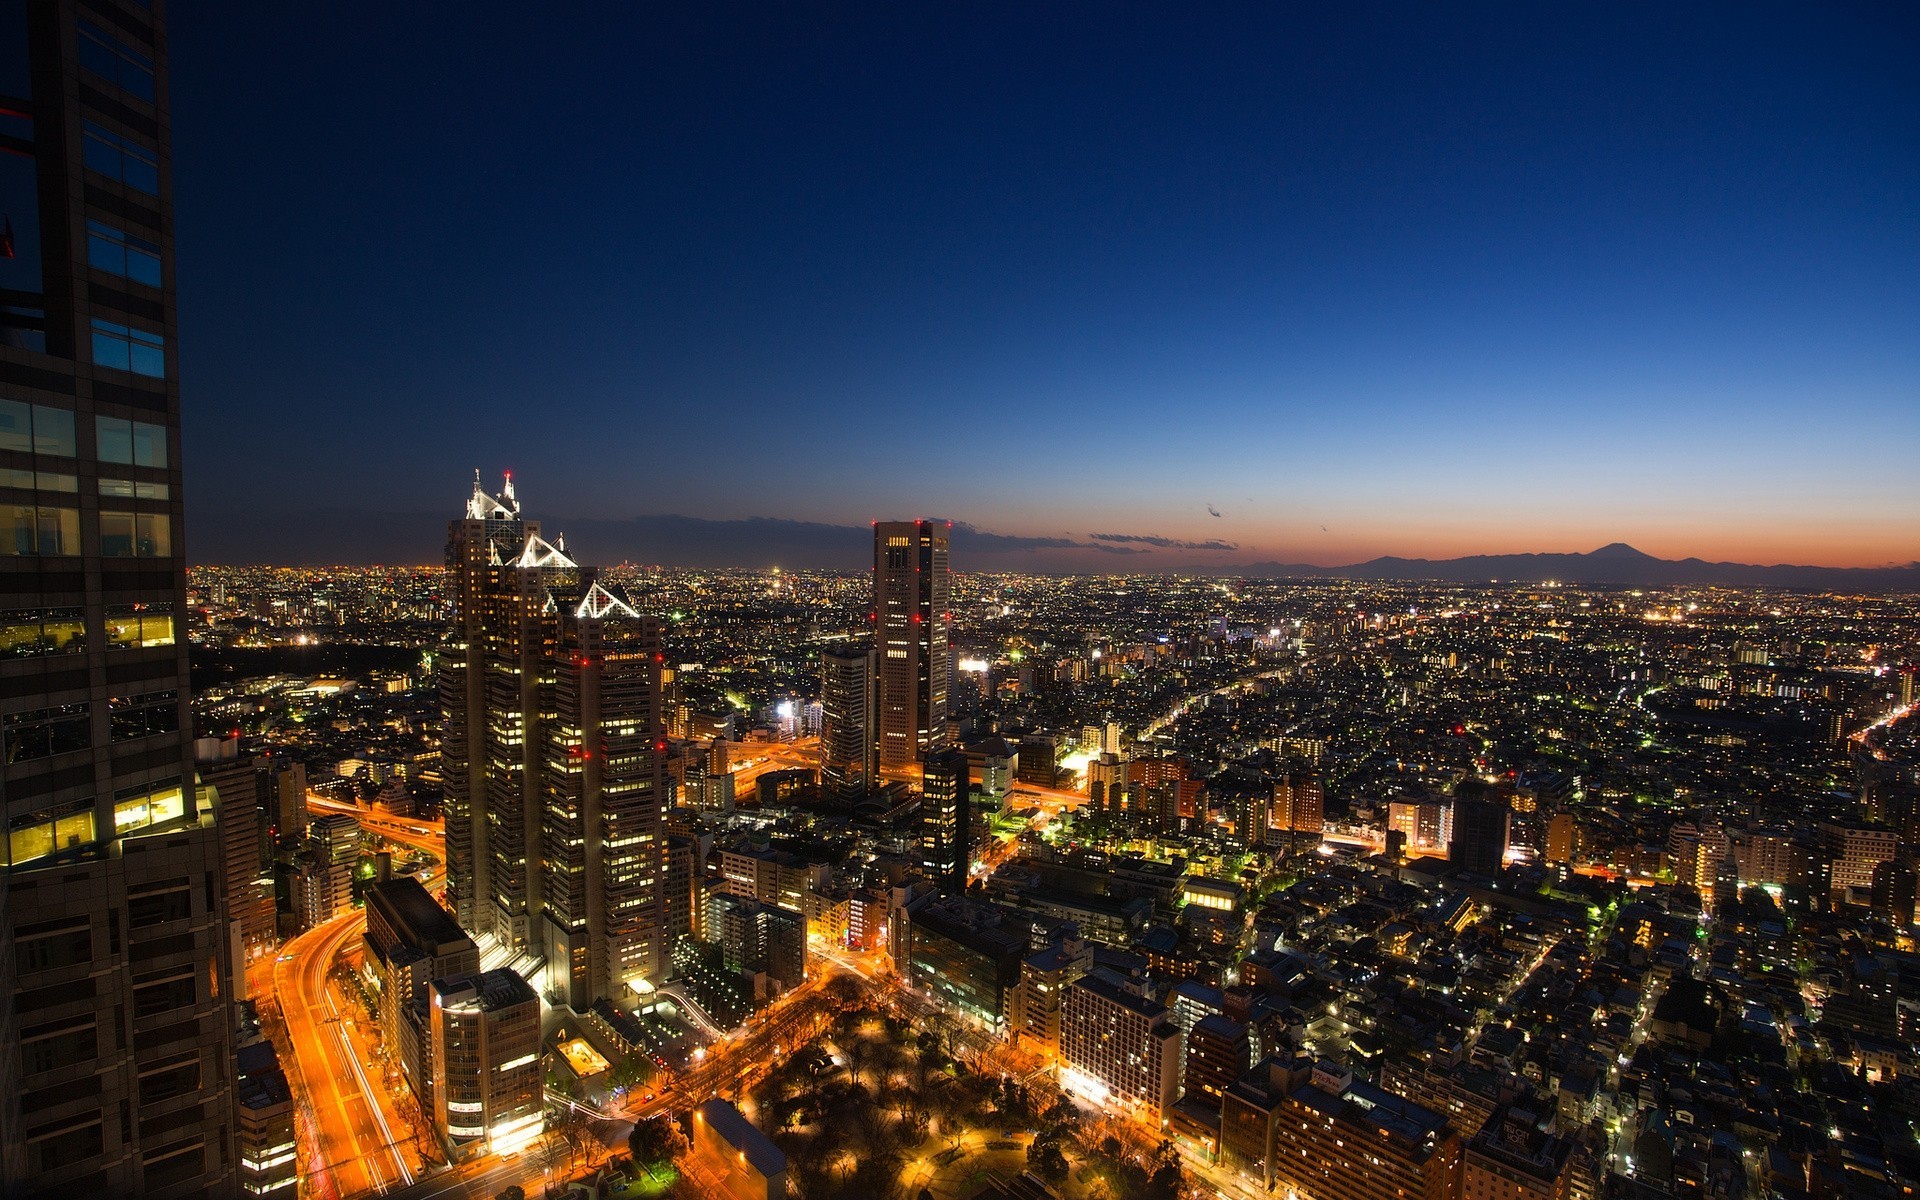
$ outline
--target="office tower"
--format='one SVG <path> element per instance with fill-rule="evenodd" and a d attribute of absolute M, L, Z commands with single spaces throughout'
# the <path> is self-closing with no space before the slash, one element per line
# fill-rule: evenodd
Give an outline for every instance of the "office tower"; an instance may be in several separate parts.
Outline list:
<path fill-rule="evenodd" d="M 196 767 L 203 807 L 219 810 L 224 876 L 229 918 L 229 953 L 234 997 L 247 998 L 246 963 L 250 954 L 270 945 L 274 942 L 274 894 L 267 860 L 263 857 L 261 836 L 264 817 L 260 804 L 264 773 L 254 762 L 230 753 L 228 757 L 200 761 Z M 212 743 L 219 747 L 237 751 L 237 742 L 229 739 Z"/>
<path fill-rule="evenodd" d="M 1462 869 L 1482 874 L 1497 874 L 1502 868 L 1508 843 L 1508 808 L 1502 801 L 1482 799 L 1456 800 L 1453 808 L 1452 839 L 1448 847 L 1450 863 Z"/>
<path fill-rule="evenodd" d="M 289 1085 L 272 1042 L 261 1040 L 241 1048 L 238 1053 L 236 1133 L 240 1194 L 272 1200 L 294 1200 L 297 1194 L 299 1171 L 293 1102 Z"/>
<path fill-rule="evenodd" d="M 434 1125 L 452 1159 L 461 1160 L 483 1150 L 499 1154 L 511 1153 L 530 1143 L 543 1129 L 543 1102 L 540 1057 L 540 1001 L 526 981 L 508 967 L 480 973 L 432 981 L 430 1019 Z"/>
<path fill-rule="evenodd" d="M 1168 1019 L 1168 1009 L 1144 997 L 1110 972 L 1097 969 L 1066 986 L 1060 1028 L 1061 1057 L 1069 1069 L 1062 1078 L 1065 1088 L 1103 1100 L 1109 1097 L 1142 1110 L 1158 1125 L 1177 1099 L 1182 1065 L 1182 1031 Z"/>
<path fill-rule="evenodd" d="M 16 651 L 0 663 L 7 867 L 0 910 L 0 960 L 9 964 L 0 1017 L 0 1195 L 142 1194 L 155 1197 L 232 1191 L 237 1177 L 231 1128 L 234 1066 L 222 854 L 214 817 L 193 785 L 180 528 L 179 398 L 172 262 L 166 4 L 81 6 L 69 0 L 0 4 L 0 90 L 6 93 L 0 196 L 10 252 L 0 258 L 0 549 L 0 637 Z M 162 1089 L 190 1073 L 194 1087 Z"/>
<path fill-rule="evenodd" d="M 440 677 L 449 889 L 462 928 L 545 963 L 548 993 L 582 1011 L 630 983 L 658 978 L 667 963 L 662 892 L 667 868 L 664 712 L 659 624 L 641 616 L 566 555 L 563 540 L 546 541 L 537 522 L 524 519 L 510 477 L 498 498 L 483 491 L 477 478 L 464 515 L 450 524 L 448 557 L 456 606 L 455 624 L 444 647 Z"/>
<path fill-rule="evenodd" d="M 473 941 L 415 878 L 405 877 L 375 884 L 367 889 L 365 941 L 371 967 L 380 984 L 377 1012 L 382 1038 L 425 1112 L 432 1111 L 432 1071 L 428 984 L 437 979 L 470 975 L 480 970 L 479 953 Z"/>
<path fill-rule="evenodd" d="M 284 764 L 274 772 L 275 804 L 275 829 L 278 836 L 286 837 L 304 830 L 308 822 L 306 769 L 303 763 L 294 762 Z"/>
<path fill-rule="evenodd" d="M 966 754 L 958 751 L 947 751 L 928 756 L 924 770 L 918 841 L 921 868 L 929 877 L 947 887 L 963 891 L 967 885 L 971 865 L 970 848 L 972 815 L 970 769 Z"/>
<path fill-rule="evenodd" d="M 589 587 L 578 607 L 559 613 L 552 720 L 546 723 L 541 899 L 543 946 L 552 990 L 580 1012 L 638 980 L 658 980 L 668 965 L 665 900 L 667 858 L 664 713 L 662 709 L 660 624 L 646 619 L 596 584 Z"/>
<path fill-rule="evenodd" d="M 893 769 L 914 764 L 945 743 L 949 685 L 952 671 L 949 550 L 950 522 L 919 520 L 908 522 L 877 522 L 874 526 L 874 590 L 873 617 L 879 670 L 876 697 L 879 764 Z"/>
<path fill-rule="evenodd" d="M 875 712 L 877 651 L 869 644 L 824 649 L 821 663 L 822 755 L 822 786 L 827 795 L 839 798 L 861 795 L 876 785 L 878 770 Z"/>
<path fill-rule="evenodd" d="M 668 855 L 666 881 L 663 892 L 663 917 L 664 933 L 669 949 L 677 939 L 694 935 L 696 931 L 696 896 L 699 874 L 695 869 L 697 851 L 695 841 L 690 837 L 670 835 L 668 839 Z"/>

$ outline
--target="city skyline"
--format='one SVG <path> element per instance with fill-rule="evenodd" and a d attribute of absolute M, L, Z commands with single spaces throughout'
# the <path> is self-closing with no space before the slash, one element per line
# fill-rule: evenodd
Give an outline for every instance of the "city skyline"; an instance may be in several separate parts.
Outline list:
<path fill-rule="evenodd" d="M 1912 14 L 1884 8 L 1826 14 L 1649 8 L 1544 14 L 1314 15 L 1229 10 L 1201 23 L 1132 10 L 1092 28 L 1065 14 L 638 14 L 605 18 L 595 37 L 482 17 L 450 30 L 403 13 L 259 11 L 243 25 L 181 15 L 181 295 L 192 315 L 188 551 L 192 561 L 327 561 L 331 526 L 422 512 L 473 466 L 520 470 L 567 525 L 661 514 L 854 526 L 907 509 L 943 512 L 1006 538 L 1088 541 L 1094 532 L 1230 551 L 1132 542 L 1021 551 L 1042 569 L 1176 568 L 1593 549 L 1618 540 L 1665 558 L 1868 567 L 1915 560 L 1910 493 L 1895 465 L 1920 444 L 1914 373 L 1920 259 L 1905 213 L 1920 167 L 1904 116 L 1914 105 Z M 872 452 L 884 412 L 919 411 L 949 452 L 899 461 Z M 500 68 L 520 99 L 502 121 L 465 121 L 472 72 Z M 347 73 L 370 100 L 342 111 L 332 88 Z M 534 413 L 510 452 L 491 431 Z M 243 178 L 220 162 L 234 145 L 251 148 Z"/>

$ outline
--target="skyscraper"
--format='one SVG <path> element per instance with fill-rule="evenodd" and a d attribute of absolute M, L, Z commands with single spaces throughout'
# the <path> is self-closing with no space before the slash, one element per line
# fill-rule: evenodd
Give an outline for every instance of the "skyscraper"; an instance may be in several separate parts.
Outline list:
<path fill-rule="evenodd" d="M 970 870 L 971 798 L 970 763 L 965 753 L 955 750 L 931 754 L 925 762 L 923 782 L 924 787 L 919 822 L 919 845 L 921 866 L 930 878 L 957 890 L 965 890 Z"/>
<path fill-rule="evenodd" d="M 1449 844 L 1449 859 L 1452 864 L 1466 870 L 1483 874 L 1496 874 L 1502 869 L 1508 844 L 1508 808 L 1503 801 L 1488 799 L 1457 799 L 1453 807 L 1452 838 Z"/>
<path fill-rule="evenodd" d="M 877 776 L 877 745 L 874 714 L 876 654 L 872 644 L 829 647 L 823 651 L 821 667 L 822 747 L 822 785 L 827 794 L 839 797 L 861 794 L 874 786 Z"/>
<path fill-rule="evenodd" d="M 900 767 L 917 763 L 929 752 L 945 745 L 947 706 L 952 669 L 949 550 L 950 521 L 919 520 L 908 522 L 877 522 L 874 526 L 874 593 L 873 616 L 878 664 L 876 695 L 879 764 L 883 767 Z"/>
<path fill-rule="evenodd" d="M 498 498 L 485 493 L 477 478 L 464 515 L 450 525 L 448 559 L 458 613 L 443 652 L 440 678 L 449 886 L 462 927 L 547 962 L 547 992 L 580 1010 L 635 980 L 657 978 L 665 963 L 663 895 L 666 861 L 662 656 L 658 622 L 642 617 L 566 555 L 563 540 L 546 541 L 537 522 L 523 520 L 510 478 Z"/>
<path fill-rule="evenodd" d="M 228 1194 L 236 1188 L 232 1032 L 222 856 L 210 790 L 196 789 L 188 724 L 179 436 L 165 0 L 134 4 L 0 3 L 0 337 L 0 637 L 11 651 L 0 663 L 0 788 L 7 824 L 6 871 L 0 890 L 0 1161 L 0 1193 L 10 1196 Z"/>

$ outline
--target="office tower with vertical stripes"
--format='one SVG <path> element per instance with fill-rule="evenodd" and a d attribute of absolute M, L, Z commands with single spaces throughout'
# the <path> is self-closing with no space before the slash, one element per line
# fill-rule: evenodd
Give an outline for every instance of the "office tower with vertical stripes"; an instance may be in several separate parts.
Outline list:
<path fill-rule="evenodd" d="M 179 346 L 175 311 L 166 0 L 10 0 L 0 4 L 0 523 L 0 763 L 7 833 L 0 908 L 0 1172 L 0 1195 L 226 1195 L 237 1187 L 232 997 L 223 860 L 213 788 L 196 788 L 188 711 L 181 516 Z"/>
<path fill-rule="evenodd" d="M 497 497 L 484 491 L 477 475 L 464 515 L 450 524 L 447 557 L 457 615 L 439 656 L 449 891 L 460 925 L 513 951 L 529 971 L 541 960 L 547 996 L 580 1011 L 640 980 L 657 981 L 667 962 L 663 897 L 667 865 L 663 656 L 658 622 L 643 617 L 567 554 L 563 538 L 546 541 L 537 522 L 524 519 L 510 477 Z"/>
<path fill-rule="evenodd" d="M 945 746 L 948 700 L 952 668 L 949 549 L 951 522 L 922 519 L 908 522 L 878 522 L 874 524 L 873 613 L 877 656 L 876 711 L 878 758 L 881 767 L 918 765 L 928 753 Z"/>

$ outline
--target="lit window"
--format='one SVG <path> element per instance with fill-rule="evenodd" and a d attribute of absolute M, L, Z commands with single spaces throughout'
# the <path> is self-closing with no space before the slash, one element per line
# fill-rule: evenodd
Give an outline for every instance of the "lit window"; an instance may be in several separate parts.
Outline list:
<path fill-rule="evenodd" d="M 108 649 L 146 648 L 173 645 L 175 641 L 173 618 L 169 605 L 110 605 L 105 612 L 105 643 Z"/>
<path fill-rule="evenodd" d="M 16 866 L 60 853 L 75 851 L 95 842 L 94 812 L 90 801 L 73 801 L 61 805 L 8 817 L 8 864 Z"/>
<path fill-rule="evenodd" d="M 78 509 L 59 507 L 8 504 L 0 506 L 0 554 L 20 556 L 75 556 L 81 553 Z"/>
<path fill-rule="evenodd" d="M 125 837 L 146 830 L 157 831 L 183 820 L 187 815 L 184 792 L 178 784 L 174 783 L 155 788 L 135 788 L 116 793 L 114 809 L 115 836 Z"/>
<path fill-rule="evenodd" d="M 170 518 L 167 514 L 126 512 L 103 510 L 99 513 L 100 529 L 100 553 L 104 557 L 171 558 Z"/>

